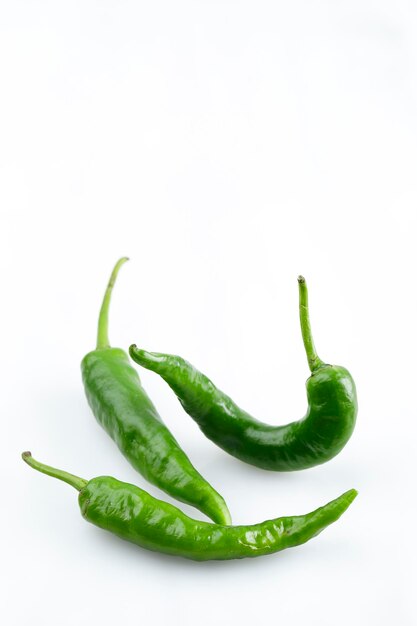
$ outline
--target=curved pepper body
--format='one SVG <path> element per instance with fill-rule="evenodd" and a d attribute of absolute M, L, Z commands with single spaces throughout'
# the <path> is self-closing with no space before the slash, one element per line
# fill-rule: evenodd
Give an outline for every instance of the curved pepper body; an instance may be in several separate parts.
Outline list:
<path fill-rule="evenodd" d="M 82 361 L 81 368 L 85 392 L 90 406 L 97 420 L 116 443 L 123 454 L 138 471 L 150 482 L 179 500 L 196 507 L 216 522 L 223 524 L 231 523 L 230 514 L 223 498 L 201 475 L 195 468 L 172 434 L 163 422 L 156 409 L 141 384 L 137 371 L 130 365 L 127 353 L 118 348 L 113 348 L 108 345 L 107 330 L 108 309 L 111 291 L 119 268 L 124 260 L 123 258 L 115 267 L 107 289 L 100 316 L 97 349 L 87 354 Z"/>
<path fill-rule="evenodd" d="M 236 405 L 231 398 L 218 389 L 207 377 L 181 357 L 135 350 L 132 354 L 137 362 L 160 375 L 174 391 L 186 412 L 195 420 L 204 434 L 225 451 L 243 461 L 267 470 L 286 471 L 305 469 L 327 461 L 339 453 L 353 432 L 357 411 L 356 392 L 353 380 L 346 368 L 335 366 L 322 366 L 307 381 L 308 410 L 304 419 L 282 426 L 274 426 L 258 421 Z"/>
<path fill-rule="evenodd" d="M 348 441 L 355 427 L 357 411 L 357 400 L 355 384 L 351 375 L 344 367 L 325 364 L 317 356 L 311 334 L 305 280 L 300 276 L 300 319 L 304 343 L 312 373 L 306 384 L 308 403 L 308 409 L 304 419 L 281 426 L 273 426 L 257 420 L 236 405 L 232 399 L 217 388 L 212 381 L 179 356 L 148 352 L 131 345 L 129 354 L 140 365 L 159 374 L 173 390 L 185 410 L 197 423 L 204 434 L 225 451 L 243 461 L 264 469 L 278 471 L 288 471 L 306 469 L 325 462 L 337 455 Z"/>
<path fill-rule="evenodd" d="M 266 555 L 305 543 L 338 519 L 349 506 L 358 493 L 354 490 L 350 490 L 338 498 L 312 512 L 305 515 L 278 518 L 253 525 L 243 526 L 224 526 L 193 520 L 172 505 L 156 499 L 146 492 L 130 484 L 119 481 L 111 477 L 100 477 L 90 480 L 79 493 L 79 503 L 83 517 L 92 523 L 146 549 L 201 561 L 208 560 L 225 560 Z"/>

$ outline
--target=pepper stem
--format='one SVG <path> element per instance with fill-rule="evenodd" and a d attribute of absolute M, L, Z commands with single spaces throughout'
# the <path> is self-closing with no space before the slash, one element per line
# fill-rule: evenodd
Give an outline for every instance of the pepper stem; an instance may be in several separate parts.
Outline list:
<path fill-rule="evenodd" d="M 313 372 L 323 365 L 323 361 L 318 356 L 314 344 L 310 323 L 308 301 L 308 292 L 306 282 L 303 276 L 298 276 L 299 292 L 299 309 L 301 329 L 303 341 L 309 365 L 310 371 Z"/>
<path fill-rule="evenodd" d="M 108 335 L 108 315 L 112 292 L 119 270 L 124 263 L 130 259 L 124 257 L 119 259 L 114 268 L 110 277 L 105 293 L 99 315 L 97 339 L 97 349 L 104 349 L 110 347 Z"/>
<path fill-rule="evenodd" d="M 41 463 L 37 461 L 32 457 L 31 452 L 27 451 L 22 453 L 22 459 L 29 465 L 33 468 L 43 473 L 63 481 L 67 483 L 79 491 L 87 485 L 88 481 L 69 473 L 49 466 Z"/>

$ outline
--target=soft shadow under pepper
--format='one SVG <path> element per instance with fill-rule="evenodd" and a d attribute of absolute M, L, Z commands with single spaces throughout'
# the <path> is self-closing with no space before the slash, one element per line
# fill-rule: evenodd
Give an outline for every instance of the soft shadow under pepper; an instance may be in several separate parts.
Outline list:
<path fill-rule="evenodd" d="M 88 481 L 38 462 L 32 457 L 30 452 L 23 452 L 22 459 L 36 470 L 64 481 L 79 491 L 79 504 L 82 515 L 86 520 L 124 539 L 150 550 L 200 561 L 209 560 L 225 560 L 266 555 L 305 543 L 338 519 L 344 513 L 358 493 L 353 489 L 314 511 L 304 515 L 278 518 L 247 526 L 225 526 L 194 520 L 172 505 L 155 498 L 140 488 L 108 476 L 101 476 Z"/>
<path fill-rule="evenodd" d="M 355 384 L 348 370 L 343 367 L 326 364 L 318 356 L 314 346 L 309 318 L 307 285 L 301 275 L 298 279 L 299 287 L 299 309 L 302 334 L 311 374 L 306 384 L 308 401 L 307 413 L 303 419 L 281 426 L 273 426 L 257 420 L 236 405 L 233 400 L 217 388 L 212 381 L 181 357 L 167 354 L 148 352 L 132 345 L 129 350 L 132 359 L 142 366 L 159 374 L 174 391 L 186 412 L 195 420 L 204 434 L 225 451 L 243 461 L 267 470 L 286 471 L 306 469 L 328 461 L 340 452 L 349 439 L 354 429 L 357 412 L 357 400 Z"/>
<path fill-rule="evenodd" d="M 121 349 L 110 347 L 108 336 L 108 315 L 112 291 L 119 269 L 128 258 L 122 258 L 116 263 L 106 290 L 99 317 L 97 343 L 96 349 L 85 356 L 81 364 L 82 376 L 88 402 L 97 420 L 117 444 L 122 453 L 139 472 L 150 482 L 177 499 L 195 507 L 219 524 L 231 524 L 230 514 L 223 498 L 201 475 L 194 467 L 169 430 L 163 422 L 156 409 L 141 384 L 137 371 L 130 365 L 127 353 Z"/>

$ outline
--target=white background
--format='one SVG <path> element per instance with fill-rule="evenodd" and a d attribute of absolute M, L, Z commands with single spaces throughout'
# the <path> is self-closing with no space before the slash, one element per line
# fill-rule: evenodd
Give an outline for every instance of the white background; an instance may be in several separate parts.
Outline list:
<path fill-rule="evenodd" d="M 415 577 L 416 303 L 415 286 L 417 190 L 417 12 L 413 1 L 302 2 L 225 0 L 30 2 L 4 1 L 0 9 L 0 174 L 2 319 L 1 556 L 4 625 L 165 624 L 276 624 L 348 625 L 415 624 Z M 247 561 L 196 563 L 147 552 L 85 523 L 79 513 L 76 493 L 68 486 L 32 471 L 20 459 L 20 452 L 29 448 L 38 459 L 88 478 L 108 473 L 170 500 L 133 470 L 92 416 L 83 394 L 79 366 L 82 356 L 94 346 L 98 308 L 112 264 L 123 254 L 132 259 L 122 270 L 114 293 L 110 329 L 112 344 L 126 348 L 132 341 L 147 349 L 181 354 L 200 368 L 243 407 L 261 419 L 276 424 L 300 418 L 306 409 L 304 381 L 309 375 L 298 324 L 297 274 L 303 273 L 308 279 L 313 329 L 319 354 L 326 361 L 347 366 L 356 378 L 360 406 L 356 431 L 342 454 L 324 466 L 298 473 L 269 473 L 240 463 L 206 440 L 161 379 L 142 370 L 142 383 L 195 465 L 226 498 L 236 524 L 307 512 L 354 486 L 360 495 L 345 515 L 311 543 L 273 556 Z M 203 519 L 194 509 L 180 505 L 190 515 Z"/>

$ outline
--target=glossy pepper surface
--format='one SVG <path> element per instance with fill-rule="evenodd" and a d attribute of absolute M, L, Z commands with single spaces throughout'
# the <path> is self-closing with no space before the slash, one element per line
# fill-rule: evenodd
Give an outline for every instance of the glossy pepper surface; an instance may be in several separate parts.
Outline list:
<path fill-rule="evenodd" d="M 300 276 L 299 281 L 299 306 L 302 335 L 311 374 L 306 384 L 308 403 L 307 413 L 303 419 L 281 426 L 273 426 L 257 420 L 236 405 L 231 398 L 218 389 L 209 379 L 181 357 L 141 350 L 134 345 L 130 346 L 130 355 L 139 364 L 159 374 L 174 391 L 186 412 L 195 420 L 205 435 L 228 453 L 246 462 L 267 470 L 286 471 L 306 469 L 325 462 L 337 455 L 348 441 L 354 429 L 357 412 L 357 400 L 355 384 L 351 375 L 344 367 L 326 364 L 319 358 L 315 349 L 310 326 L 306 280 Z"/>
<path fill-rule="evenodd" d="M 172 505 L 156 499 L 140 488 L 107 476 L 98 477 L 88 481 L 36 461 L 28 451 L 21 456 L 32 467 L 44 473 L 69 483 L 79 491 L 79 504 L 83 518 L 94 524 L 146 549 L 201 561 L 208 560 L 225 560 L 266 555 L 305 543 L 338 519 L 349 506 L 358 493 L 353 489 L 314 511 L 304 515 L 278 518 L 247 526 L 225 526 L 194 520 Z"/>
<path fill-rule="evenodd" d="M 226 524 L 231 523 L 230 513 L 223 499 L 195 468 L 172 434 L 163 422 L 156 409 L 141 384 L 137 371 L 130 365 L 127 353 L 121 349 L 110 347 L 108 336 L 108 314 L 112 290 L 120 267 L 128 259 L 122 258 L 117 263 L 112 273 L 104 298 L 99 318 L 97 348 L 85 356 L 81 364 L 82 375 L 87 398 L 95 417 L 116 443 L 124 455 L 137 470 L 150 482 L 177 499 L 198 508 L 217 523 Z"/>

